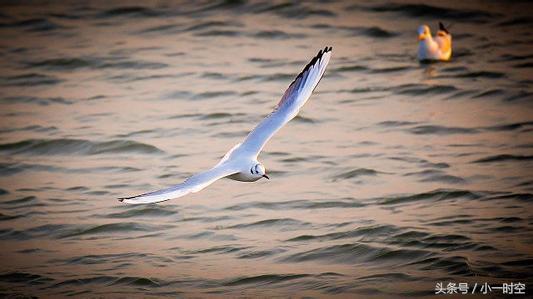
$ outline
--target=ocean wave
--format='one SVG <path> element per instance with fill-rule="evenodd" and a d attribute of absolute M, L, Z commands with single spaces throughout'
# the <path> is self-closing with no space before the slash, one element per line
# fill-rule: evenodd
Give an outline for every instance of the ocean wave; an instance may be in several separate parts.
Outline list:
<path fill-rule="evenodd" d="M 506 76 L 504 73 L 493 71 L 472 71 L 474 72 L 470 72 L 453 75 L 456 77 L 463 78 L 476 78 L 493 79 L 497 79 L 502 78 Z"/>
<path fill-rule="evenodd" d="M 399 127 L 415 125 L 419 124 L 418 122 L 406 121 L 385 121 L 377 123 L 378 126 L 391 127 L 396 128 L 394 127 Z"/>
<path fill-rule="evenodd" d="M 478 199 L 482 197 L 482 194 L 466 190 L 442 189 L 439 189 L 428 192 L 420 193 L 412 195 L 383 198 L 377 198 L 377 204 L 382 205 L 388 205 L 405 204 L 420 201 L 425 201 L 423 202 L 432 201 L 457 200 L 458 199 Z"/>
<path fill-rule="evenodd" d="M 121 233 L 125 234 L 139 232 L 153 232 L 161 230 L 166 227 L 145 224 L 141 224 L 136 222 L 122 222 L 120 223 L 113 223 L 98 225 L 90 227 L 68 227 L 67 231 L 58 235 L 58 238 L 64 239 L 65 238 L 81 237 L 88 236 L 116 234 Z"/>
<path fill-rule="evenodd" d="M 469 263 L 467 258 L 462 256 L 452 256 L 450 257 L 429 257 L 422 260 L 416 261 L 408 264 L 411 265 L 415 265 L 419 266 L 423 270 L 436 270 L 445 271 L 448 275 L 461 276 L 467 276 L 480 275 L 481 273 L 472 268 L 472 267 Z"/>
<path fill-rule="evenodd" d="M 343 28 L 349 31 L 354 35 L 364 36 L 372 38 L 389 38 L 394 37 L 399 35 L 398 33 L 391 31 L 383 29 L 377 26 L 373 26 L 369 27 L 353 27 Z"/>
<path fill-rule="evenodd" d="M 357 26 L 353 27 L 347 26 L 336 26 L 327 24 L 319 23 L 321 24 L 316 24 L 311 27 L 322 30 L 326 30 L 329 32 L 343 32 L 350 36 L 360 36 L 374 38 L 378 38 L 385 39 L 397 36 L 399 35 L 399 33 L 384 29 L 378 26 Z"/>
<path fill-rule="evenodd" d="M 157 281 L 157 280 L 144 277 L 133 277 L 127 276 L 125 277 L 121 277 L 115 280 L 110 284 L 113 285 L 125 285 L 141 287 L 151 287 L 149 288 L 159 287 L 160 285 Z"/>
<path fill-rule="evenodd" d="M 249 229 L 264 228 L 279 227 L 282 231 L 301 229 L 306 227 L 310 227 L 311 225 L 310 223 L 297 220 L 290 218 L 282 218 L 278 219 L 269 219 L 248 223 L 244 223 L 232 225 L 227 227 L 229 229 Z"/>
<path fill-rule="evenodd" d="M 513 131 L 521 129 L 530 129 L 533 125 L 533 121 L 529 121 L 525 122 L 522 122 L 502 124 L 491 126 L 485 127 L 484 129 L 488 131 Z"/>
<path fill-rule="evenodd" d="M 450 127 L 435 125 L 423 125 L 417 122 L 403 121 L 384 121 L 376 124 L 376 125 L 394 129 L 400 129 L 415 134 L 420 135 L 431 134 L 440 135 L 463 134 L 475 134 L 490 131 L 502 132 L 505 131 L 516 131 L 521 130 L 526 133 L 533 125 L 533 122 L 525 121 L 527 122 L 507 123 L 483 127 Z"/>
<path fill-rule="evenodd" d="M 312 8 L 308 6 L 301 3 L 295 2 L 294 3 L 288 2 L 277 4 L 268 4 L 268 2 L 263 3 L 259 4 L 250 7 L 251 12 L 258 14 L 265 13 L 272 13 L 285 18 L 294 19 L 302 19 L 315 16 L 316 17 L 334 17 L 337 15 L 331 11 L 326 9 L 322 9 Z"/>
<path fill-rule="evenodd" d="M 346 66 L 342 66 L 332 70 L 335 72 L 356 72 L 365 71 L 369 70 L 369 68 L 365 66 L 359 65 L 350 65 Z"/>
<path fill-rule="evenodd" d="M 242 277 L 234 279 L 229 280 L 223 283 L 224 286 L 237 286 L 253 284 L 255 287 L 260 286 L 270 285 L 287 281 L 292 280 L 298 279 L 311 276 L 307 274 L 266 274 L 264 275 L 252 276 Z"/>
<path fill-rule="evenodd" d="M 410 66 L 397 66 L 393 67 L 377 68 L 371 69 L 371 73 L 376 74 L 390 73 L 397 72 L 404 72 L 414 68 Z"/>
<path fill-rule="evenodd" d="M 125 218 L 134 218 L 157 217 L 165 217 L 175 215 L 177 212 L 170 210 L 157 206 L 145 206 L 143 207 L 135 208 L 120 212 L 107 214 L 103 215 L 99 215 L 99 217 L 106 218 L 116 218 L 120 219 Z"/>
<path fill-rule="evenodd" d="M 250 247 L 237 247 L 229 245 L 225 245 L 223 246 L 217 246 L 204 249 L 194 250 L 188 251 L 184 253 L 189 254 L 208 254 L 206 253 L 223 254 L 232 253 L 240 251 Z"/>
<path fill-rule="evenodd" d="M 473 161 L 472 163 L 493 163 L 500 162 L 519 161 L 529 161 L 533 160 L 533 156 L 527 155 L 523 155 L 503 154 L 499 154 L 501 155 L 497 155 L 489 156 L 479 159 Z"/>
<path fill-rule="evenodd" d="M 284 31 L 276 30 L 264 30 L 256 33 L 251 36 L 255 38 L 270 39 L 284 40 L 285 39 L 294 39 L 303 38 L 307 36 L 305 34 L 293 33 L 288 33 Z"/>
<path fill-rule="evenodd" d="M 53 279 L 42 275 L 25 272 L 13 271 L 15 272 L 11 272 L 0 274 L 0 281 L 4 282 L 13 283 L 22 283 L 30 285 L 39 285 L 53 281 Z"/>
<path fill-rule="evenodd" d="M 428 250 L 408 249 L 396 249 L 382 246 L 378 247 L 361 243 L 349 244 L 335 245 L 322 247 L 294 254 L 281 258 L 279 261 L 295 263 L 317 261 L 324 263 L 357 264 L 372 262 L 388 263 L 393 262 L 397 265 L 402 264 L 408 264 L 415 260 L 419 260 L 436 255 Z"/>
<path fill-rule="evenodd" d="M 199 239 L 215 241 L 222 241 L 229 242 L 229 241 L 233 242 L 239 240 L 235 235 L 231 234 L 226 234 L 216 233 L 212 231 L 201 231 L 203 232 L 188 234 L 180 235 L 175 237 L 169 238 L 173 240 L 177 239 L 198 240 Z"/>
<path fill-rule="evenodd" d="M 241 35 L 242 34 L 240 31 L 227 29 L 214 29 L 205 31 L 199 32 L 194 34 L 201 37 L 215 37 L 213 36 L 220 37 L 224 36 L 227 37 L 236 37 Z"/>
<path fill-rule="evenodd" d="M 41 68 L 45 68 L 51 70 L 72 70 L 80 68 L 90 67 L 96 63 L 93 58 L 85 58 L 71 57 L 69 58 L 65 58 L 43 59 L 45 60 L 27 62 L 26 66 L 30 68 L 35 67 Z"/>
<path fill-rule="evenodd" d="M 43 164 L 23 163 L 16 162 L 14 163 L 0 163 L 0 175 L 7 176 L 14 175 L 25 172 L 40 172 L 63 173 L 104 173 L 127 172 L 140 171 L 140 169 L 131 167 L 115 167 L 111 166 L 105 167 L 76 168 L 69 168 L 50 165 Z M 79 188 L 75 190 L 73 189 L 68 191 L 78 191 L 81 189 Z"/>
<path fill-rule="evenodd" d="M 48 126 L 32 125 L 28 125 L 30 126 L 19 127 L 15 127 L 3 129 L 0 129 L 0 134 L 16 132 L 28 131 L 42 133 L 49 133 L 53 132 L 58 131 L 58 128 L 54 126 Z M 4 99 L 0 99 L 0 102 L 4 100 L 5 98 Z"/>
<path fill-rule="evenodd" d="M 386 4 L 381 4 L 370 6 L 355 5 L 350 7 L 350 9 L 364 9 L 376 12 L 392 12 L 404 15 L 410 17 L 426 17 L 431 18 L 436 16 L 440 19 L 458 20 L 468 22 L 487 22 L 499 16 L 499 14 L 491 13 L 487 11 L 468 9 L 463 9 L 449 8 L 438 6 L 423 4 L 411 4 L 390 3 Z"/>
<path fill-rule="evenodd" d="M 524 90 L 520 90 L 520 91 L 513 93 L 507 97 L 503 99 L 504 101 L 509 102 L 520 101 L 524 101 L 531 100 L 533 97 L 533 92 L 531 92 Z"/>
<path fill-rule="evenodd" d="M 0 202 L 0 205 L 6 206 L 11 206 L 15 205 L 16 206 L 20 204 L 24 204 L 23 205 L 36 203 L 39 201 L 38 200 L 36 196 L 25 196 L 23 197 L 11 200 L 4 201 Z"/>
<path fill-rule="evenodd" d="M 405 232 L 388 237 L 385 241 L 385 243 L 399 246 L 403 248 L 412 248 L 425 249 L 442 250 L 446 252 L 462 251 L 466 250 L 475 251 L 496 251 L 496 248 L 487 244 L 475 242 L 466 236 L 453 234 L 435 234 L 411 230 L 406 232 Z M 463 226 L 469 224 L 455 220 L 452 222 L 447 224 L 433 223 L 428 223 L 431 225 L 441 226 L 456 225 Z"/>
<path fill-rule="evenodd" d="M 278 210 L 294 209 L 295 210 L 319 209 L 342 208 L 357 208 L 366 206 L 359 201 L 352 198 L 344 198 L 346 199 L 330 200 L 296 200 L 277 202 L 247 202 L 234 205 L 223 208 L 226 210 L 238 211 L 240 210 L 255 209 Z"/>
<path fill-rule="evenodd" d="M 23 217 L 22 215 L 10 215 L 8 214 L 0 213 L 0 221 L 8 221 Z"/>
<path fill-rule="evenodd" d="M 516 26 L 529 25 L 533 24 L 533 18 L 529 17 L 525 17 L 521 16 L 522 17 L 516 17 L 510 18 L 504 21 L 499 22 L 498 25 L 503 27 Z"/>
<path fill-rule="evenodd" d="M 409 95 L 418 96 L 433 95 L 444 94 L 456 91 L 458 90 L 457 87 L 450 85 L 436 85 L 414 84 L 406 84 L 398 86 L 391 88 L 394 93 L 402 95 Z"/>
<path fill-rule="evenodd" d="M 508 199 L 512 199 L 522 201 L 529 201 L 533 200 L 533 194 L 529 193 L 507 193 L 505 194 L 500 194 L 491 196 L 486 199 L 490 200 L 494 200 L 503 199 L 505 200 Z"/>
<path fill-rule="evenodd" d="M 99 18 L 104 18 L 127 17 L 137 18 L 141 17 L 145 18 L 148 17 L 157 17 L 162 16 L 165 14 L 163 11 L 152 9 L 147 7 L 139 6 L 121 6 L 123 7 L 118 7 L 107 10 L 103 12 L 98 15 Z"/>
<path fill-rule="evenodd" d="M 347 231 L 337 232 L 320 235 L 302 235 L 286 240 L 288 242 L 300 242 L 317 241 L 334 240 L 351 238 L 364 237 L 367 239 L 374 239 L 376 236 L 387 235 L 400 231 L 400 228 L 392 225 L 373 225 L 367 226 L 358 227 L 352 230 Z"/>
<path fill-rule="evenodd" d="M 45 32 L 52 31 L 57 29 L 64 28 L 64 27 L 57 24 L 58 23 L 53 22 L 47 18 L 33 18 L 29 19 L 25 19 L 8 23 L 0 23 L 0 28 L 20 28 L 26 31 L 31 32 Z"/>
<path fill-rule="evenodd" d="M 429 134 L 443 135 L 458 134 L 474 134 L 480 132 L 474 128 L 454 127 L 450 127 L 434 125 L 424 125 L 422 126 L 417 126 L 408 130 L 410 133 L 422 135 Z"/>
<path fill-rule="evenodd" d="M 4 77 L 0 77 L 0 85 L 9 86 L 26 86 L 47 85 L 54 85 L 63 81 L 59 79 L 48 75 L 34 73 L 27 73 L 23 74 Z"/>
<path fill-rule="evenodd" d="M 420 167 L 429 168 L 435 168 L 439 169 L 448 168 L 451 166 L 447 163 L 439 162 L 432 162 L 425 159 L 423 159 L 407 156 L 394 156 L 388 158 L 390 159 L 420 165 Z"/>
<path fill-rule="evenodd" d="M 222 90 L 224 91 L 211 91 L 207 92 L 197 93 L 192 96 L 192 99 L 202 100 L 207 99 L 209 99 L 221 97 L 227 97 L 236 95 L 236 93 L 232 91 L 226 90 Z"/>
<path fill-rule="evenodd" d="M 421 171 L 406 173 L 405 176 L 415 176 L 420 177 L 420 182 L 439 182 L 451 184 L 463 184 L 467 182 L 464 178 L 447 174 L 444 171 L 435 169 L 427 169 Z"/>
<path fill-rule="evenodd" d="M 473 96 L 472 98 L 480 98 L 489 97 L 500 96 L 505 94 L 505 91 L 501 89 L 490 89 L 483 91 Z"/>
<path fill-rule="evenodd" d="M 247 114 L 241 113 L 236 113 L 218 112 L 213 112 L 215 113 L 211 113 L 200 115 L 198 115 L 198 118 L 202 120 L 214 120 L 230 118 L 239 117 L 245 116 Z"/>
<path fill-rule="evenodd" d="M 339 180 L 343 180 L 355 178 L 363 176 L 375 176 L 381 173 L 373 169 L 361 168 L 360 168 L 352 170 L 336 175 L 333 177 L 334 181 Z"/>
<path fill-rule="evenodd" d="M 146 154 L 160 154 L 164 152 L 159 149 L 151 145 L 128 140 L 116 140 L 100 142 L 96 142 L 80 139 L 29 139 L 13 143 L 0 144 L 0 152 L 17 155 L 19 154 L 26 155 L 60 155 L 64 154 L 75 155 L 88 155 L 133 153 Z"/>
<path fill-rule="evenodd" d="M 513 65 L 514 68 L 533 68 L 533 62 L 524 62 L 526 63 L 522 63 Z"/>
<path fill-rule="evenodd" d="M 524 60 L 531 59 L 533 58 L 533 54 L 514 54 L 504 53 L 503 55 L 502 53 L 496 61 L 509 62 L 520 61 Z"/>
<path fill-rule="evenodd" d="M 237 258 L 242 259 L 260 259 L 270 257 L 286 252 L 286 249 L 278 248 L 273 248 L 275 249 L 265 250 L 245 250 L 237 255 Z"/>
<path fill-rule="evenodd" d="M 25 64 L 27 68 L 37 68 L 54 71 L 73 71 L 87 68 L 98 69 L 106 69 L 110 68 L 142 70 L 155 70 L 169 67 L 165 63 L 145 61 L 140 59 L 131 59 L 119 56 L 101 57 L 95 57 L 88 56 L 84 57 L 66 57 L 26 61 Z M 40 75 L 35 73 L 34 77 Z M 32 79 L 36 81 L 38 77 Z M 46 79 L 49 81 L 52 79 Z"/>
<path fill-rule="evenodd" d="M 30 104 L 35 104 L 45 106 L 56 104 L 69 105 L 74 104 L 74 101 L 68 100 L 61 97 L 44 98 L 40 97 L 30 96 L 14 96 L 10 97 L 0 98 L 0 103 L 11 104 L 17 104 L 21 103 Z M 41 132 L 45 132 L 49 129 L 52 129 L 56 127 L 27 126 L 29 127 L 20 128 L 19 130 L 31 130 Z"/>

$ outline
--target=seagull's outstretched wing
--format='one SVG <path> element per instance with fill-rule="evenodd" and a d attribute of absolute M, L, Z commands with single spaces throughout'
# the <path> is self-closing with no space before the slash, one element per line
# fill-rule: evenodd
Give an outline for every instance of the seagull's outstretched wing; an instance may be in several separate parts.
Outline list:
<path fill-rule="evenodd" d="M 332 48 L 327 46 L 324 50 L 320 50 L 318 53 L 288 87 L 280 101 L 272 113 L 268 116 L 250 132 L 238 150 L 239 153 L 244 152 L 256 156 L 258 155 L 266 143 L 277 131 L 298 114 L 299 110 L 306 102 L 318 84 L 323 75 L 330 60 Z"/>
<path fill-rule="evenodd" d="M 181 197 L 187 194 L 197 192 L 201 190 L 219 179 L 238 172 L 238 170 L 230 164 L 220 164 L 209 170 L 192 176 L 180 184 L 161 190 L 138 195 L 130 197 L 120 198 L 121 202 L 132 204 L 140 204 L 155 203 Z"/>

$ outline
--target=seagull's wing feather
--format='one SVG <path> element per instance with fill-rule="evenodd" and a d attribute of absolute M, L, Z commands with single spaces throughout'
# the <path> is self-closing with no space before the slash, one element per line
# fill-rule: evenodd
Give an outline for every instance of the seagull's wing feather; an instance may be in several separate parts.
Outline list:
<path fill-rule="evenodd" d="M 318 53 L 289 86 L 278 104 L 272 113 L 268 116 L 251 131 L 238 150 L 239 153 L 244 152 L 257 156 L 267 142 L 277 131 L 298 114 L 299 110 L 307 101 L 318 84 L 323 75 L 330 60 L 332 48 L 327 47 Z"/>
<path fill-rule="evenodd" d="M 442 53 L 449 53 L 447 52 L 451 51 L 451 35 L 447 34 L 442 34 L 444 35 L 437 35 L 435 38 L 435 40 L 439 47 L 439 49 L 441 52 Z"/>
<path fill-rule="evenodd" d="M 448 29 L 440 22 L 439 23 L 439 29 L 435 38 L 435 40 L 438 45 L 440 51 L 444 56 L 448 56 L 451 51 L 451 35 Z"/>
<path fill-rule="evenodd" d="M 190 177 L 183 182 L 177 185 L 164 189 L 130 197 L 120 198 L 121 202 L 132 204 L 140 204 L 155 203 L 165 201 L 183 196 L 187 194 L 197 192 L 201 190 L 219 179 L 238 172 L 238 170 L 230 164 L 223 163 L 218 165 L 207 171 L 199 173 Z"/>

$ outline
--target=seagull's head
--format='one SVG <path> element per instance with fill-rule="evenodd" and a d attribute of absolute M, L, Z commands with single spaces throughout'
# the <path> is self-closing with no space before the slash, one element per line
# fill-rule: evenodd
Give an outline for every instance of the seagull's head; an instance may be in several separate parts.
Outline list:
<path fill-rule="evenodd" d="M 269 178 L 266 174 L 266 170 L 264 166 L 260 163 L 258 163 L 251 167 L 250 172 L 259 179 L 262 177 L 269 179 Z"/>
<path fill-rule="evenodd" d="M 421 41 L 422 41 L 430 37 L 431 37 L 431 35 L 430 28 L 426 25 L 421 25 L 418 29 L 418 40 Z"/>

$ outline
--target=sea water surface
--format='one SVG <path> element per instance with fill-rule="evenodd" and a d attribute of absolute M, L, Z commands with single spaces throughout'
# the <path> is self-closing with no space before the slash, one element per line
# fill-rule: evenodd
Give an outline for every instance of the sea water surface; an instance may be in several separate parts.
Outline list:
<path fill-rule="evenodd" d="M 532 5 L 526 1 L 485 1 L 305 2 L 233 1 L 219 2 L 51 1 L 5 1 L 0 6 L 0 296 L 73 297 L 290 297 L 388 298 L 433 296 L 437 282 L 480 284 L 525 283 L 530 295 L 533 272 L 533 64 Z M 271 179 L 252 184 L 222 179 L 198 193 L 156 205 L 129 206 L 115 199 L 169 186 L 212 166 L 270 112 L 296 74 L 324 46 L 334 47 L 330 65 L 318 88 L 301 113 L 269 142 L 260 157 Z M 417 27 L 424 22 L 434 29 L 439 20 L 452 27 L 454 57 L 449 63 L 419 64 L 416 60 Z M 495 290 L 483 298 L 503 295 Z"/>

